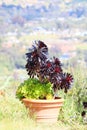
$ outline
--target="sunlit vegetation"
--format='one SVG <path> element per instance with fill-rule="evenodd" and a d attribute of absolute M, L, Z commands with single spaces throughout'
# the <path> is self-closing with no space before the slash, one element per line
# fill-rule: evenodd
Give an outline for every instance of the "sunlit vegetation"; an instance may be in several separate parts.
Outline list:
<path fill-rule="evenodd" d="M 84 109 L 82 103 L 84 102 L 82 101 L 87 101 L 87 96 L 86 98 L 87 92 L 87 87 L 86 89 L 87 79 L 87 75 L 85 69 L 86 68 L 81 67 L 77 68 L 79 67 L 75 68 L 77 69 L 69 67 L 68 70 L 73 73 L 74 77 L 74 84 L 73 84 L 71 89 L 68 92 L 66 96 L 63 92 L 59 93 L 64 99 L 64 105 L 61 110 L 60 113 L 60 115 L 58 119 L 58 123 L 53 125 L 45 124 L 36 124 L 33 118 L 33 120 L 32 121 L 28 115 L 28 111 L 20 101 L 15 97 L 15 93 L 18 85 L 21 81 L 17 79 L 9 79 L 11 83 L 7 84 L 8 87 L 5 86 L 2 90 L 5 94 L 4 95 L 0 95 L 0 129 L 2 130 L 6 130 L 7 126 L 9 129 L 9 130 L 13 129 L 14 130 L 18 130 L 20 127 L 20 130 L 28 129 L 32 129 L 32 130 L 36 128 L 37 129 L 43 130 L 43 126 L 47 128 L 47 130 L 51 130 L 55 129 L 62 130 L 60 129 L 69 130 L 86 130 L 87 126 L 82 117 L 81 114 Z M 20 71 L 19 75 L 21 75 L 23 72 L 25 75 L 25 72 Z M 16 123 L 16 127 L 14 127 L 15 125 Z"/>
<path fill-rule="evenodd" d="M 78 1 L 74 0 L 69 3 L 69 0 L 62 1 L 60 0 L 54 2 L 51 0 L 43 0 L 41 5 L 38 6 L 41 14 L 40 20 L 37 11 L 36 13 L 36 8 L 37 0 L 33 1 L 29 0 L 26 0 L 26 2 L 23 0 L 21 2 L 17 0 L 0 0 L 0 6 L 2 9 L 1 5 L 4 1 L 3 7 L 5 5 L 7 10 L 9 4 L 13 5 L 12 9 L 9 9 L 9 11 L 5 10 L 5 9 L 1 10 L 0 23 L 0 130 L 45 130 L 43 129 L 50 130 L 87 130 L 87 112 L 86 113 L 85 120 L 83 116 L 82 117 L 82 112 L 87 110 L 83 106 L 83 102 L 87 101 L 87 43 L 87 20 L 86 16 L 87 12 L 86 7 L 87 9 L 87 4 L 86 0 L 83 1 L 79 0 Z M 63 92 L 59 93 L 65 100 L 64 105 L 61 109 L 57 124 L 38 124 L 28 116 L 28 112 L 23 104 L 16 98 L 15 94 L 18 87 L 21 82 L 28 78 L 26 74 L 25 67 L 25 55 L 24 55 L 27 50 L 27 48 L 31 45 L 33 40 L 41 40 L 45 42 L 49 48 L 50 58 L 52 55 L 59 56 L 62 60 L 62 64 L 64 66 L 64 70 L 72 73 L 74 77 L 74 81 L 70 90 L 66 96 Z M 25 15 L 24 11 L 28 10 L 31 7 L 25 8 L 29 4 L 33 4 L 33 11 L 35 11 L 33 17 L 31 14 L 27 16 Z M 62 59 L 63 54 L 68 54 L 68 59 L 64 58 Z M 23 17 L 23 12 L 25 17 L 27 18 Z M 40 2 L 40 0 L 37 1 Z M 48 10 L 48 15 L 47 13 Z"/>

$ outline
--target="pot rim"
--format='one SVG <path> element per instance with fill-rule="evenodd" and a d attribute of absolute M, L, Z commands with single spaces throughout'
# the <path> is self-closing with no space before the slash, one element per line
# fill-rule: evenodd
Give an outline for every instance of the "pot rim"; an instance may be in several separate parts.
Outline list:
<path fill-rule="evenodd" d="M 45 100 L 47 99 L 33 99 L 23 98 L 22 101 L 27 101 L 31 102 L 35 103 L 33 102 L 38 103 L 51 103 L 64 102 L 64 99 L 61 98 L 57 99 Z"/>

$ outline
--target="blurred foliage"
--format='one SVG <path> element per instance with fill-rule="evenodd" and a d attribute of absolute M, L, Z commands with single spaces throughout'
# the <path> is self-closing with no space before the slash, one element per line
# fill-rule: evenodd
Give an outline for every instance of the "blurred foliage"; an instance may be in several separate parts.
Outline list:
<path fill-rule="evenodd" d="M 74 77 L 74 85 L 73 83 L 72 88 L 68 91 L 67 95 L 64 95 L 62 92 L 62 96 L 63 96 L 65 100 L 63 108 L 61 110 L 59 119 L 60 119 L 65 122 L 70 123 L 70 124 L 74 122 L 81 122 L 79 123 L 83 122 L 83 120 L 81 114 L 84 109 L 83 104 L 84 101 L 87 102 L 87 74 L 85 70 L 86 70 L 85 67 L 77 65 L 77 67 L 73 68 L 69 68 L 72 73 L 73 73 Z"/>
<path fill-rule="evenodd" d="M 18 14 L 16 11 L 18 10 L 12 11 L 13 10 L 6 11 L 8 10 L 2 10 L 3 14 L 0 18 L 0 51 L 0 87 L 4 89 L 5 92 L 7 97 L 0 97 L 0 120 L 7 118 L 12 120 L 13 119 L 17 120 L 16 124 L 17 124 L 19 117 L 23 119 L 27 117 L 27 111 L 26 111 L 24 106 L 17 99 L 13 98 L 15 95 L 16 90 L 20 82 L 24 80 L 26 74 L 25 73 L 23 69 L 25 65 L 25 49 L 29 47 L 31 43 L 31 41 L 38 39 L 45 41 L 50 47 L 51 44 L 50 51 L 50 55 L 55 52 L 55 55 L 61 56 L 63 52 L 59 49 L 62 44 L 62 39 L 63 41 L 65 37 L 65 44 L 70 43 L 70 47 L 72 48 L 72 45 L 71 40 L 75 46 L 75 50 L 76 54 L 73 58 L 72 55 L 69 60 L 63 61 L 63 64 L 65 68 L 65 70 L 69 69 L 70 72 L 73 73 L 74 77 L 74 82 L 73 86 L 66 96 L 62 93 L 60 94 L 65 100 L 63 108 L 61 110 L 59 119 L 65 123 L 69 123 L 71 127 L 72 126 L 71 130 L 87 130 L 87 125 L 85 128 L 78 125 L 78 124 L 82 122 L 81 113 L 83 110 L 82 102 L 87 100 L 87 76 L 86 72 L 87 68 L 87 34 L 83 33 L 87 28 L 86 8 L 87 4 L 86 2 L 82 4 L 75 4 L 74 2 L 70 4 L 70 7 L 67 3 L 64 9 L 64 1 L 61 1 L 60 3 L 53 5 L 54 3 L 52 0 L 50 5 L 50 1 L 46 0 L 46 2 L 45 6 L 49 9 L 49 13 L 42 12 L 43 16 L 42 19 L 29 21 L 24 21 L 23 17 L 18 18 Z M 82 7 L 83 13 L 82 17 L 77 18 L 78 13 L 81 9 L 79 5 L 83 6 Z M 11 1 L 16 4 L 15 5 L 20 3 L 20 2 L 21 1 L 13 0 L 15 1 Z M 8 12 L 12 13 L 16 15 L 17 16 L 11 17 L 10 16 Z M 24 13 L 26 14 L 22 9 L 20 12 L 20 17 Z M 67 10 L 72 12 L 68 12 L 74 14 L 71 16 L 67 14 Z M 56 5 L 60 6 L 55 10 L 53 12 L 53 7 L 54 9 Z M 20 127 L 22 123 L 18 124 L 18 129 L 19 130 Z M 30 122 L 29 121 L 27 129 L 29 129 L 29 125 L 32 123 Z M 23 5 L 24 7 L 27 2 L 21 3 Z M 60 8 L 61 11 L 58 13 L 58 8 Z M 15 73 L 15 69 L 20 72 Z M 11 80 L 8 76 L 12 76 Z M 22 127 L 25 127 L 25 122 Z M 16 127 L 17 125 L 16 126 L 14 122 L 14 127 Z M 62 15 L 63 19 L 60 19 Z M 48 31 L 53 31 L 54 33 L 50 32 Z M 14 40 L 12 40 L 12 37 L 14 37 Z M 7 125 L 5 130 L 8 128 Z M 9 3 L 9 1 L 4 1 Z M 42 29 L 37 27 L 42 27 Z M 17 39 L 18 41 L 20 43 L 17 43 Z M 78 66 L 81 64 L 81 67 Z M 43 33 L 39 32 L 42 31 Z M 26 8 L 23 9 L 26 10 Z M 11 34 L 8 33 L 11 32 Z M 54 16 L 55 13 L 55 18 Z M 36 129 L 36 124 L 35 127 Z M 10 129 L 11 125 L 9 128 Z"/>
<path fill-rule="evenodd" d="M 20 101 L 10 96 L 6 97 L 1 97 L 1 94 L 0 96 L 0 120 L 5 119 L 3 118 L 7 119 L 16 120 L 24 118 L 22 119 L 24 119 L 28 117 L 28 112 L 25 107 L 21 102 L 18 102 Z"/>

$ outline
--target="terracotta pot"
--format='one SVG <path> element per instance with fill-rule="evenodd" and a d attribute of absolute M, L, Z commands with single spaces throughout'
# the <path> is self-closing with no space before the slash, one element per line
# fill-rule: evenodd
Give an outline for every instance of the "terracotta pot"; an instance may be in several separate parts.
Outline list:
<path fill-rule="evenodd" d="M 29 107 L 30 115 L 31 116 L 35 115 L 36 118 L 35 118 L 37 122 L 47 122 L 56 123 L 57 122 L 58 114 L 59 116 L 59 111 L 61 107 L 63 104 L 63 99 L 59 98 L 61 99 L 49 100 L 34 100 L 26 99 L 27 98 L 23 99 L 23 102 L 28 109 Z"/>

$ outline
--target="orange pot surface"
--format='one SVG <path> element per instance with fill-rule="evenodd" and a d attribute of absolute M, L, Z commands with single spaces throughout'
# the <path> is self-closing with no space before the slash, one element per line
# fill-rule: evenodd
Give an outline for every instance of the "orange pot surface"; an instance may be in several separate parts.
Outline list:
<path fill-rule="evenodd" d="M 29 107 L 30 115 L 31 116 L 35 115 L 37 123 L 38 122 L 49 122 L 53 123 L 57 122 L 58 114 L 59 116 L 59 111 L 63 104 L 63 101 L 65 100 L 61 99 L 49 100 L 36 100 L 26 99 L 27 98 L 23 99 L 23 102 L 28 109 Z"/>

